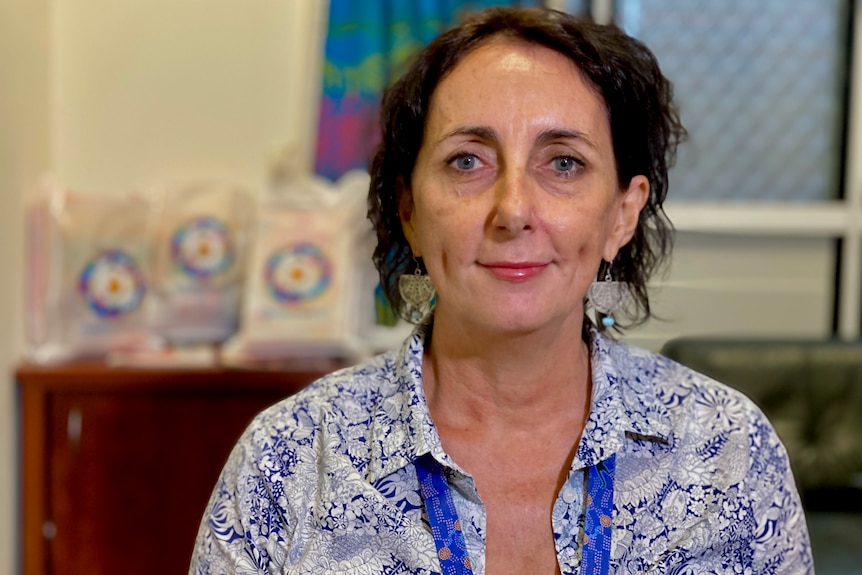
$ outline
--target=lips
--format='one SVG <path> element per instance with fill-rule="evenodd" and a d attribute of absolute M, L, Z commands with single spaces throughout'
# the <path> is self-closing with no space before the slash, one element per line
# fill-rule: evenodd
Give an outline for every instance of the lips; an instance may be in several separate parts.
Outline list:
<path fill-rule="evenodd" d="M 536 277 L 543 273 L 548 266 L 548 263 L 536 262 L 493 262 L 480 264 L 498 279 L 511 282 L 520 282 L 527 281 Z"/>

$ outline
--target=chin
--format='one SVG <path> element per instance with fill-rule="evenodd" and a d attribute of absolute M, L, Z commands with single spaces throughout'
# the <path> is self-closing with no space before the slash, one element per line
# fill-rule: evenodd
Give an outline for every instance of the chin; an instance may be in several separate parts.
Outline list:
<path fill-rule="evenodd" d="M 556 314 L 545 311 L 517 309 L 502 307 L 495 309 L 493 315 L 488 318 L 487 325 L 489 329 L 517 336 L 529 335 L 544 329 L 558 329 L 568 324 L 573 316 L 569 314 Z M 580 319 L 583 312 L 577 312 L 577 328 L 580 329 Z"/>
<path fill-rule="evenodd" d="M 439 301 L 435 314 L 438 319 L 449 318 L 453 324 L 467 330 L 493 334 L 508 334 L 514 336 L 528 335 L 546 328 L 553 330 L 571 328 L 579 333 L 583 319 L 583 306 L 556 300 L 549 294 L 524 293 L 507 297 L 495 297 L 487 292 L 483 297 L 463 297 L 457 304 L 444 309 Z"/>

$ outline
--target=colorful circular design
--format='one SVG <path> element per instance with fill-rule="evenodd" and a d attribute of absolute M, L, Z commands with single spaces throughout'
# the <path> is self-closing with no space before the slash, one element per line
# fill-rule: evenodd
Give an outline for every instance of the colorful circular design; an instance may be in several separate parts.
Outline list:
<path fill-rule="evenodd" d="M 226 225 L 216 218 L 209 216 L 204 216 L 195 218 L 178 228 L 171 238 L 171 256 L 183 272 L 199 280 L 207 280 L 229 269 L 233 263 L 235 255 L 229 231 Z"/>
<path fill-rule="evenodd" d="M 310 301 L 322 295 L 330 285 L 332 277 L 332 264 L 320 248 L 310 243 L 302 242 L 276 250 L 268 259 L 265 266 L 265 281 L 273 297 L 282 303 L 295 304 Z"/>
<path fill-rule="evenodd" d="M 137 310 L 145 293 L 145 283 L 143 275 L 132 257 L 119 250 L 104 250 L 86 265 L 79 278 L 79 290 L 89 308 L 98 316 L 109 318 L 122 316 Z"/>

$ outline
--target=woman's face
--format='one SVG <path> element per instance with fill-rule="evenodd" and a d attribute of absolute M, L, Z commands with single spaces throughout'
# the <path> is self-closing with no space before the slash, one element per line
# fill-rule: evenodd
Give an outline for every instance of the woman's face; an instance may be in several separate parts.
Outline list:
<path fill-rule="evenodd" d="M 620 247 L 630 240 L 648 193 L 648 181 L 642 176 L 635 177 L 624 190 L 618 184 L 607 113 L 604 104 L 567 57 L 539 45 L 497 38 L 471 52 L 441 81 L 432 96 L 423 140 L 410 185 L 401 204 L 401 218 L 406 236 L 416 256 L 422 257 L 437 291 L 437 317 L 448 316 L 467 327 L 525 333 L 548 326 L 581 328 L 584 296 L 602 260 L 612 261 Z"/>

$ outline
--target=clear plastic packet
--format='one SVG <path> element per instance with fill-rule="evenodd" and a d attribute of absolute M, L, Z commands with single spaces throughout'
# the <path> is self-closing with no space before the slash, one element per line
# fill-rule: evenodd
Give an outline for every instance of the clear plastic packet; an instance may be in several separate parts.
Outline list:
<path fill-rule="evenodd" d="M 358 337 L 362 311 L 362 238 L 368 227 L 365 212 L 368 178 L 365 172 L 350 172 L 334 185 L 323 179 L 308 175 L 293 177 L 261 201 L 255 221 L 255 234 L 248 264 L 240 332 L 223 348 L 222 359 L 228 363 L 247 363 L 291 358 L 354 357 L 358 354 Z"/>
<path fill-rule="evenodd" d="M 138 196 L 114 197 L 74 194 L 52 181 L 45 180 L 30 197 L 26 208 L 27 250 L 25 278 L 26 338 L 30 358 L 41 364 L 84 358 L 102 358 L 112 351 L 130 351 L 155 347 L 158 343 L 148 332 L 144 307 L 148 296 L 151 255 L 146 236 L 150 215 L 150 201 Z"/>
<path fill-rule="evenodd" d="M 237 331 L 243 286 L 247 244 L 253 213 L 253 198 L 241 188 L 232 184 L 213 182 L 199 182 L 157 187 L 153 193 L 156 215 L 153 228 L 154 261 L 149 316 L 150 329 L 170 343 L 184 345 L 222 342 Z"/>

